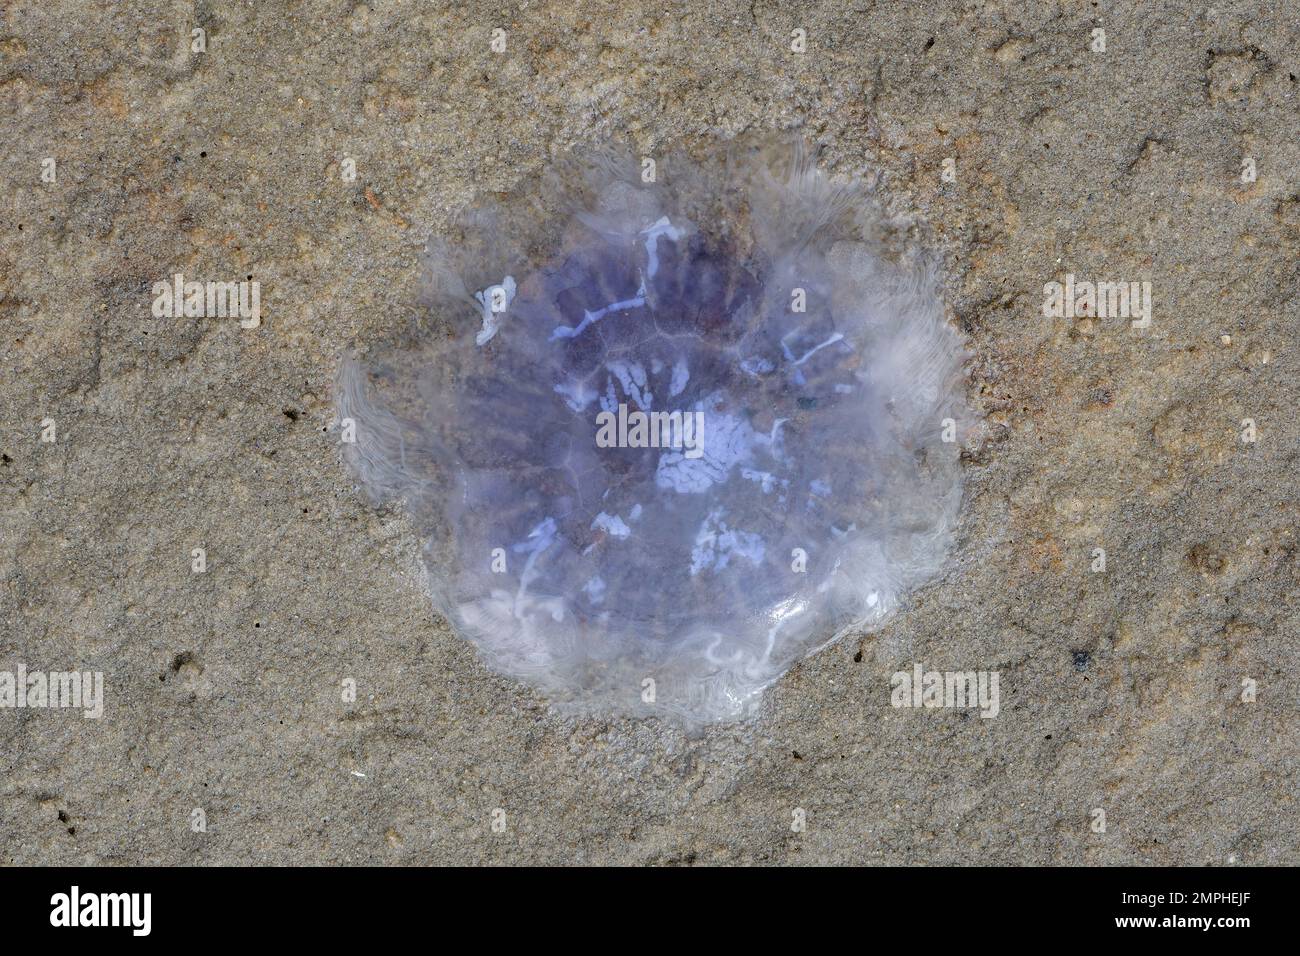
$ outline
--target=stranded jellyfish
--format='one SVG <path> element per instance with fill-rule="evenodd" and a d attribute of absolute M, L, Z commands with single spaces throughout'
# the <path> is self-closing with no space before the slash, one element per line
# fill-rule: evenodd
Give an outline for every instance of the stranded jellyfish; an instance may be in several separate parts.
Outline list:
<path fill-rule="evenodd" d="M 828 176 L 798 141 L 723 141 L 657 161 L 606 147 L 566 156 L 506 198 L 477 205 L 431 244 L 418 317 L 343 363 L 337 396 L 345 459 L 372 501 L 401 503 L 420 536 L 427 587 L 435 606 L 492 668 L 537 687 L 558 707 L 579 713 L 659 715 L 693 726 L 752 714 L 762 692 L 796 662 L 849 632 L 878 624 L 941 566 L 962 497 L 956 431 L 964 417 L 961 337 L 947 321 L 926 257 L 897 237 L 862 183 Z"/>

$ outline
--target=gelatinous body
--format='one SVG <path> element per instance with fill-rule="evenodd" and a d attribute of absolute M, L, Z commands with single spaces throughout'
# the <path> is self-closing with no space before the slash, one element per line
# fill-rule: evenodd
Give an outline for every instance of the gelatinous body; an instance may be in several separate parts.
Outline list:
<path fill-rule="evenodd" d="M 362 484 L 375 499 L 403 500 L 423 538 L 429 588 L 436 606 L 496 669 L 541 687 L 555 703 L 582 711 L 670 715 L 692 724 L 750 714 L 762 690 L 806 654 L 893 611 L 904 594 L 938 570 L 961 499 L 954 426 L 963 420 L 960 339 L 947 323 L 927 270 L 881 252 L 879 218 L 859 185 L 830 181 L 795 145 L 776 151 L 731 143 L 698 157 L 672 156 L 649 182 L 641 161 L 606 151 L 557 166 L 534 194 L 470 213 L 459 236 L 435 244 L 425 302 L 434 321 L 343 365 L 339 415 L 355 423 L 356 443 L 343 447 Z"/>

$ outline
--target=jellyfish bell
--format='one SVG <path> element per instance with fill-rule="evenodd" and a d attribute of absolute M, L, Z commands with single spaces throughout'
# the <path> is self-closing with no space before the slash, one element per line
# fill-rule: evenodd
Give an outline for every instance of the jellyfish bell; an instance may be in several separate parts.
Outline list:
<path fill-rule="evenodd" d="M 341 447 L 359 483 L 372 499 L 402 501 L 424 543 L 423 555 L 432 602 L 493 668 L 540 688 L 557 707 L 578 713 L 654 715 L 696 725 L 752 715 L 763 690 L 800 659 L 851 631 L 878 624 L 943 564 L 962 495 L 958 449 L 944 423 L 965 422 L 962 340 L 945 318 L 933 271 L 915 251 L 886 252 L 888 225 L 862 183 L 823 174 L 800 141 L 727 141 L 672 155 L 647 182 L 636 154 L 605 148 L 563 157 L 529 191 L 472 209 L 432 250 L 423 299 L 432 323 L 402 331 L 342 364 L 338 413 L 355 423 L 355 442 Z"/>

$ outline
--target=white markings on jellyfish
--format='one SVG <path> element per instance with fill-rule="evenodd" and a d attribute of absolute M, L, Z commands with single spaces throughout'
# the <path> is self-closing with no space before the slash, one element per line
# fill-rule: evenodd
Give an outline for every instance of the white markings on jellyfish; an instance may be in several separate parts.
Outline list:
<path fill-rule="evenodd" d="M 597 398 L 597 393 L 584 381 L 580 380 L 576 381 L 571 380 L 554 386 L 554 391 L 563 397 L 569 408 L 576 412 L 582 412 L 591 402 Z"/>
<path fill-rule="evenodd" d="M 802 357 L 795 359 L 785 340 L 789 335 L 782 339 L 782 345 L 783 351 L 787 359 L 797 366 L 802 364 L 814 354 L 822 349 L 842 340 L 844 337 L 842 333 L 834 333 L 824 341 L 806 352 Z"/>
<path fill-rule="evenodd" d="M 632 533 L 630 528 L 618 515 L 610 515 L 602 511 L 596 516 L 591 525 L 592 530 L 600 530 L 617 539 L 625 539 Z"/>
<path fill-rule="evenodd" d="M 775 487 L 780 486 L 783 490 L 789 487 L 789 479 L 779 478 L 769 472 L 748 468 L 741 468 L 742 477 L 759 485 L 764 494 L 770 494 Z"/>
<path fill-rule="evenodd" d="M 722 571 L 729 565 L 733 557 L 746 559 L 756 566 L 760 565 L 764 559 L 765 547 L 762 539 L 758 534 L 730 528 L 724 520 L 725 509 L 718 508 L 710 511 L 697 532 L 692 553 L 690 575 L 695 576 L 704 571 Z"/>
<path fill-rule="evenodd" d="M 595 311 L 584 310 L 584 318 L 578 326 L 557 326 L 553 331 L 550 337 L 551 341 L 566 338 L 575 338 L 588 328 L 592 324 L 609 314 L 645 306 L 646 294 L 643 283 L 635 297 L 610 304 Z"/>
<path fill-rule="evenodd" d="M 844 334 L 836 332 L 824 341 L 808 350 L 800 357 L 796 359 L 786 341 L 792 336 L 798 334 L 798 329 L 782 338 L 781 345 L 784 355 L 793 367 L 792 381 L 801 385 L 805 383 L 804 376 L 798 367 L 818 352 L 844 339 Z"/>
<path fill-rule="evenodd" d="M 593 604 L 598 604 L 603 601 L 604 593 L 606 589 L 606 585 L 602 577 L 596 575 L 587 581 L 583 588 L 584 591 Z"/>
<path fill-rule="evenodd" d="M 674 365 L 669 392 L 669 397 L 675 397 L 680 394 L 685 388 L 690 377 L 689 370 L 685 358 L 678 358 Z"/>
<path fill-rule="evenodd" d="M 647 256 L 646 274 L 648 278 L 654 279 L 658 269 L 658 239 L 662 236 L 666 236 L 673 241 L 679 240 L 684 235 L 684 231 L 672 225 L 668 217 L 663 217 L 639 234 L 644 237 Z"/>
<path fill-rule="evenodd" d="M 559 598 L 534 598 L 527 593 L 529 587 L 542 573 L 536 567 L 539 557 L 555 543 L 557 528 L 555 519 L 548 517 L 530 532 L 527 541 L 514 544 L 512 551 L 529 554 L 520 576 L 519 586 L 515 597 L 514 616 L 521 620 L 535 608 L 549 614 L 555 622 L 562 622 L 564 618 L 564 601 Z"/>
<path fill-rule="evenodd" d="M 831 485 L 827 481 L 820 479 L 814 479 L 809 483 L 810 496 L 806 503 L 807 510 L 812 511 L 816 509 L 817 505 L 815 498 L 827 498 L 831 495 L 832 489 Z"/>
<path fill-rule="evenodd" d="M 500 320 L 516 296 L 516 282 L 512 276 L 506 275 L 500 284 L 492 286 L 475 293 L 475 298 L 480 304 L 483 326 L 476 336 L 476 344 L 481 347 L 495 336 L 500 326 Z"/>
<path fill-rule="evenodd" d="M 769 436 L 756 433 L 746 420 L 718 411 L 727 403 L 723 393 L 715 392 L 695 405 L 695 413 L 708 418 L 710 439 L 706 449 L 700 441 L 700 453 L 695 456 L 674 451 L 662 455 L 657 465 L 656 482 L 658 487 L 682 493 L 702 493 L 714 485 L 726 481 L 734 467 L 752 465 L 756 450 L 766 447 L 769 453 L 778 458 L 780 421 L 775 424 Z"/>
<path fill-rule="evenodd" d="M 616 377 L 624 392 L 643 411 L 649 411 L 653 402 L 653 394 L 647 387 L 647 378 L 645 369 L 640 363 L 621 361 L 608 362 L 606 368 Z"/>
<path fill-rule="evenodd" d="M 599 401 L 600 406 L 603 411 L 611 413 L 616 411 L 619 405 L 616 390 L 614 385 L 613 378 L 607 379 L 605 392 L 600 396 Z"/>
<path fill-rule="evenodd" d="M 632 533 L 632 529 L 627 522 L 635 523 L 640 517 L 642 513 L 642 506 L 638 502 L 628 511 L 628 517 L 626 521 L 618 515 L 611 515 L 603 511 L 597 515 L 590 526 L 592 530 L 602 531 L 610 538 L 620 541 L 628 539 Z M 596 547 L 599 542 L 593 542 L 582 551 L 584 555 L 590 554 Z"/>
<path fill-rule="evenodd" d="M 765 661 L 769 660 L 775 648 L 777 633 L 787 624 L 795 621 L 809 609 L 808 601 L 796 595 L 777 604 L 769 614 L 769 619 L 773 622 L 766 635 L 766 644 L 761 659 Z"/>

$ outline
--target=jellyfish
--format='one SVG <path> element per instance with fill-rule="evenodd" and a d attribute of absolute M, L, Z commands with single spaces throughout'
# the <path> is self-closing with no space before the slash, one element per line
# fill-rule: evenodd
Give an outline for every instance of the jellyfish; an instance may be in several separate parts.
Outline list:
<path fill-rule="evenodd" d="M 829 175 L 799 136 L 708 141 L 653 160 L 611 144 L 569 152 L 507 196 L 481 199 L 429 244 L 417 316 L 349 352 L 338 373 L 337 412 L 350 434 L 342 455 L 369 502 L 402 508 L 420 539 L 425 583 L 434 606 L 492 669 L 535 687 L 559 710 L 586 715 L 656 717 L 695 727 L 753 717 L 767 688 L 800 660 L 850 633 L 878 627 L 943 566 L 961 504 L 960 430 L 966 422 L 963 337 L 946 318 L 932 257 L 896 229 L 864 179 Z"/>

